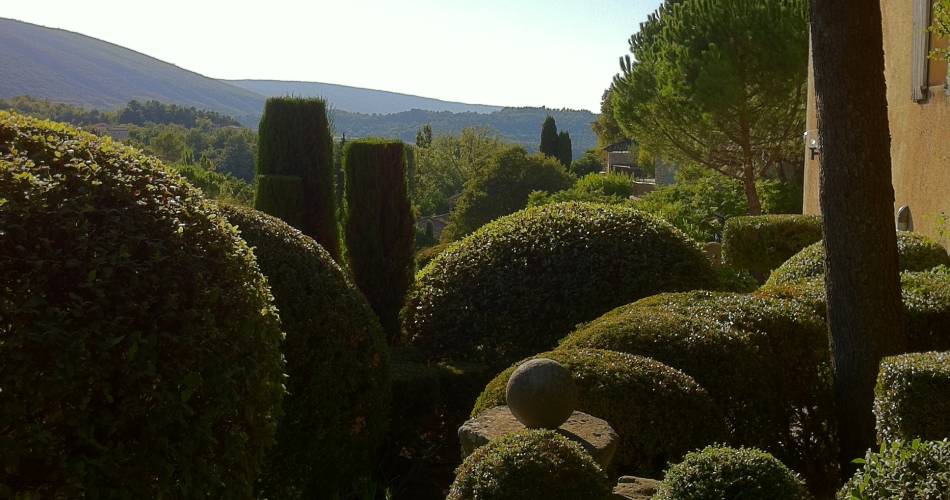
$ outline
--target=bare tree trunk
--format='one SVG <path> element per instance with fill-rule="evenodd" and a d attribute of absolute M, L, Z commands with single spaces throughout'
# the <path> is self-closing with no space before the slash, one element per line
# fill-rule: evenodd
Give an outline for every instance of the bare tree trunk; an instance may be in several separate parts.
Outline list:
<path fill-rule="evenodd" d="M 760 215 L 762 211 L 760 199 L 757 192 L 754 166 L 750 163 L 743 168 L 743 184 L 749 211 L 749 215 Z"/>
<path fill-rule="evenodd" d="M 907 344 L 903 328 L 895 228 L 893 220 L 894 193 L 891 178 L 890 144 L 885 86 L 881 12 L 879 0 L 811 0 L 811 22 L 815 79 L 822 147 L 821 158 L 820 196 L 824 222 L 827 312 L 836 377 L 834 386 L 842 467 L 850 468 L 852 459 L 862 456 L 874 442 L 873 390 L 881 357 L 902 351 Z"/>

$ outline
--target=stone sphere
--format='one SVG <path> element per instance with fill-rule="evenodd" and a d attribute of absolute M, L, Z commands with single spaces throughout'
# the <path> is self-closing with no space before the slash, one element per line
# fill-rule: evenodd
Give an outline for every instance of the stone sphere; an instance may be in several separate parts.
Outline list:
<path fill-rule="evenodd" d="M 506 389 L 506 401 L 513 415 L 528 428 L 557 429 L 568 419 L 576 408 L 578 397 L 578 390 L 572 378 L 570 371 L 558 362 L 548 359 L 533 359 L 524 363 L 516 369 L 509 379 Z"/>

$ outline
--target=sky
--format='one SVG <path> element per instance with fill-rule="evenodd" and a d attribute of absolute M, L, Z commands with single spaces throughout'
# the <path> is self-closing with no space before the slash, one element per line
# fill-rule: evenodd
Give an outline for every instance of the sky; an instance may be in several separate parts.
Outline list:
<path fill-rule="evenodd" d="M 0 16 L 77 32 L 120 45 L 214 78 L 316 81 L 407 93 L 453 101 L 504 106 L 541 106 L 599 111 L 600 96 L 618 70 L 618 58 L 628 52 L 627 40 L 661 0 L 337 0 L 268 0 L 251 3 L 244 0 L 167 0 L 143 2 L 139 0 L 5 0 L 0 7 Z"/>

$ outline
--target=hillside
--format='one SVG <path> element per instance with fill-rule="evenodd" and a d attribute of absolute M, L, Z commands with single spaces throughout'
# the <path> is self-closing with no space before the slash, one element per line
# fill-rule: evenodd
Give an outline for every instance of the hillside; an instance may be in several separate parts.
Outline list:
<path fill-rule="evenodd" d="M 190 71 L 114 44 L 76 33 L 0 18 L 0 67 L 5 69 L 0 80 L 0 98 L 28 95 L 98 109 L 115 109 L 132 100 L 156 100 L 222 112 L 246 121 L 248 116 L 259 114 L 264 98 L 252 92 Z"/>
<path fill-rule="evenodd" d="M 376 114 L 386 114 L 397 113 L 416 109 L 434 111 L 489 113 L 501 110 L 501 107 L 476 104 L 467 104 L 393 92 L 361 88 L 327 83 L 265 80 L 222 80 L 225 82 L 268 97 L 291 95 L 305 97 L 323 97 L 337 109 L 355 113 Z"/>

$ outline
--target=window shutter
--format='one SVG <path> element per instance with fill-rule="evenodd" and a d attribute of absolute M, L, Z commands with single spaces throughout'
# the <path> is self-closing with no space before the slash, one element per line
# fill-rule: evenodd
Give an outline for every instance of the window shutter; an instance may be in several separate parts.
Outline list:
<path fill-rule="evenodd" d="M 913 37 L 913 49 L 912 62 L 913 66 L 912 83 L 913 87 L 912 92 L 914 102 L 919 102 L 927 99 L 928 81 L 928 71 L 929 61 L 928 57 L 929 47 L 929 27 L 931 23 L 931 0 L 913 0 L 914 4 Z"/>

